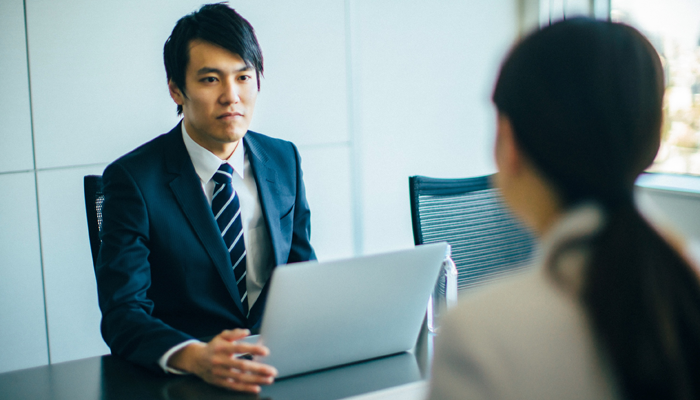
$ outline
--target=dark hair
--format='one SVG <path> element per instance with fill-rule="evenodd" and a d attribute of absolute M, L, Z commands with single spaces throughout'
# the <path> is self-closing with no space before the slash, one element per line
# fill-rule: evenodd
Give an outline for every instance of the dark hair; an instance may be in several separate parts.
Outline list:
<path fill-rule="evenodd" d="M 664 86 L 663 71 L 658 55 L 647 39 L 636 30 L 623 24 L 578 18 L 554 24 L 527 37 L 513 49 L 502 66 L 493 95 L 493 100 L 499 112 L 509 118 L 519 147 L 553 186 L 567 208 L 585 201 L 598 202 L 606 215 L 604 228 L 589 242 L 591 250 L 580 295 L 596 337 L 611 362 L 623 395 L 627 398 L 692 399 L 700 395 L 700 283 L 691 266 L 639 214 L 632 200 L 635 178 L 652 163 L 660 143 Z M 555 270 L 550 268 L 550 276 L 557 279 Z"/>
<path fill-rule="evenodd" d="M 263 57 L 253 28 L 249 22 L 224 3 L 204 5 L 197 11 L 183 17 L 178 21 L 170 36 L 165 42 L 163 54 L 166 73 L 168 80 L 174 82 L 186 98 L 185 78 L 187 66 L 189 62 L 189 47 L 192 40 L 202 40 L 219 46 L 241 57 L 248 67 L 255 68 L 259 91 L 260 87 L 260 77 L 263 73 Z M 177 106 L 178 115 L 182 114 L 182 105 Z"/>

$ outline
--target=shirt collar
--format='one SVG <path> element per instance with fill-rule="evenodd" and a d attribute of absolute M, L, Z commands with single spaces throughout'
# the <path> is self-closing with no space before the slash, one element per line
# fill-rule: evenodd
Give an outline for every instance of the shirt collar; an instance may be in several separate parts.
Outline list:
<path fill-rule="evenodd" d="M 235 150 L 228 160 L 222 160 L 218 157 L 194 141 L 187 132 L 183 120 L 181 127 L 184 144 L 189 154 L 196 172 L 202 182 L 205 183 L 209 182 L 222 163 L 228 163 L 241 178 L 244 179 L 244 162 L 245 153 L 243 143 L 239 143 Z"/>
<path fill-rule="evenodd" d="M 575 206 L 564 213 L 543 236 L 541 241 L 543 253 L 547 254 L 555 251 L 558 246 L 562 244 L 578 238 L 593 236 L 605 225 L 605 216 L 603 211 L 600 206 L 592 202 L 588 202 Z"/>
<path fill-rule="evenodd" d="M 604 211 L 598 204 L 590 202 L 575 206 L 566 212 L 550 229 L 542 238 L 539 250 L 543 260 L 543 265 L 548 266 L 556 276 L 559 283 L 567 286 L 569 290 L 579 294 L 584 282 L 585 268 L 590 252 L 590 246 L 585 239 L 591 238 L 603 229 L 606 223 L 606 216 Z"/>

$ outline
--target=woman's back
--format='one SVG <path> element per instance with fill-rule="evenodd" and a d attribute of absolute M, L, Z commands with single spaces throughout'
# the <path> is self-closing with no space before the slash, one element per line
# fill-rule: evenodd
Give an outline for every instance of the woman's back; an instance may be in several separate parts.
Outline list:
<path fill-rule="evenodd" d="M 430 399 L 619 399 L 615 382 L 603 352 L 596 343 L 583 307 L 576 297 L 553 282 L 547 272 L 553 262 L 566 273 L 569 288 L 579 286 L 585 259 L 589 255 L 584 247 L 571 248 L 555 260 L 548 259 L 563 240 L 588 237 L 594 231 L 600 229 L 602 214 L 596 207 L 588 206 L 573 211 L 557 224 L 543 244 L 541 250 L 543 264 L 500 284 L 485 288 L 464 300 L 450 315 L 441 329 L 437 343 Z"/>

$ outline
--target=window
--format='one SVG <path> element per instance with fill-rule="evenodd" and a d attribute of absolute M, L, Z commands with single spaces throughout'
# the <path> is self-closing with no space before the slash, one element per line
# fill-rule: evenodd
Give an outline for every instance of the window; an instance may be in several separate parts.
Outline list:
<path fill-rule="evenodd" d="M 666 92 L 664 102 L 664 122 L 662 132 L 662 143 L 657 157 L 649 171 L 693 175 L 700 175 L 700 0 L 610 0 L 610 14 L 613 21 L 626 23 L 638 29 L 647 36 L 658 52 L 663 63 L 666 80 Z"/>

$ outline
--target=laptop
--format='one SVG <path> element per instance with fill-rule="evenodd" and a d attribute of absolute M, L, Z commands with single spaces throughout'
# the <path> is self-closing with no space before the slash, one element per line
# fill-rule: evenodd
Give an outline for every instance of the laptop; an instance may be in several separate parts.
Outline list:
<path fill-rule="evenodd" d="M 315 261 L 292 264 L 276 268 L 271 278 L 266 308 L 257 341 L 270 349 L 270 356 L 255 359 L 275 367 L 279 373 L 277 379 L 406 351 L 413 348 L 418 338 L 430 295 L 435 285 L 447 248 L 445 242 L 418 246 L 409 250 L 320 263 Z M 246 341 L 256 341 L 255 336 Z"/>

